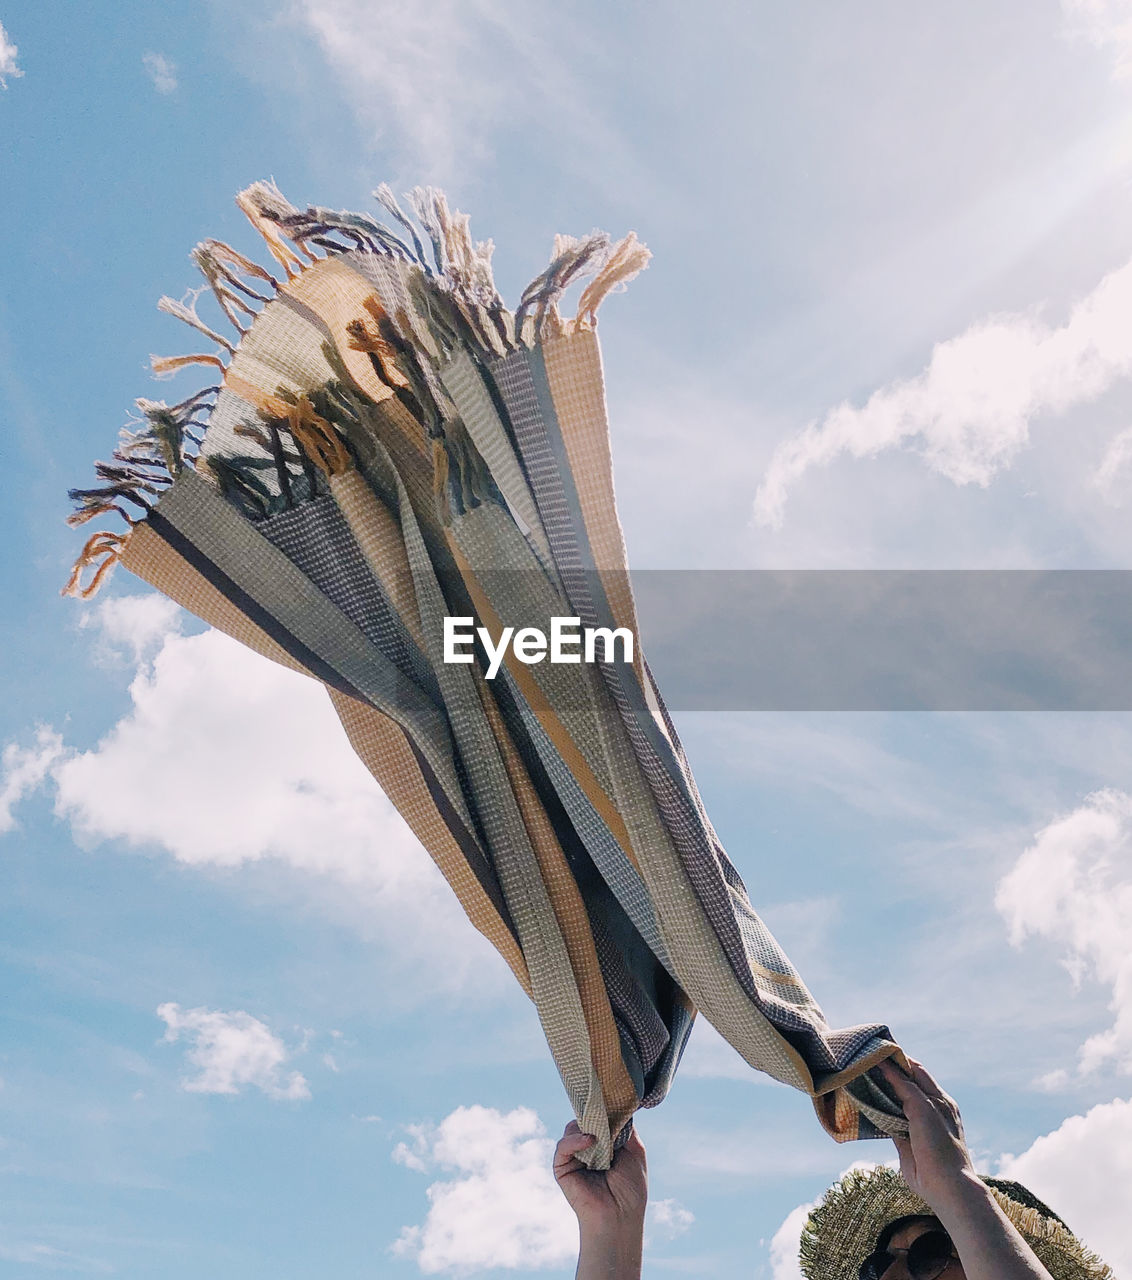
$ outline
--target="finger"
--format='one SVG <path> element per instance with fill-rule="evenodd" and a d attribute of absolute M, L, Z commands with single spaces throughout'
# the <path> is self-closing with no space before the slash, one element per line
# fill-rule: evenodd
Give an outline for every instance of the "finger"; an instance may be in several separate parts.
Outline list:
<path fill-rule="evenodd" d="M 906 1174 L 914 1171 L 915 1165 L 914 1155 L 911 1142 L 908 1137 L 900 1135 L 892 1135 L 892 1140 L 897 1152 L 902 1172 Z"/>
<path fill-rule="evenodd" d="M 570 1134 L 577 1134 L 582 1132 L 576 1119 L 571 1119 L 566 1126 L 564 1130 L 564 1137 Z"/>
<path fill-rule="evenodd" d="M 892 1087 L 900 1101 L 923 1099 L 924 1095 L 911 1077 L 900 1069 L 891 1058 L 880 1062 L 879 1067 L 885 1079 Z"/>
<path fill-rule="evenodd" d="M 920 1124 L 928 1122 L 934 1116 L 939 1115 L 939 1106 L 933 1099 L 929 1098 L 917 1084 L 890 1061 L 886 1061 L 881 1065 L 885 1080 L 889 1083 L 905 1115 L 911 1123 Z"/>
<path fill-rule="evenodd" d="M 909 1064 L 911 1068 L 913 1080 L 927 1096 L 943 1101 L 950 1100 L 942 1087 L 921 1063 L 917 1060 L 909 1058 Z"/>
<path fill-rule="evenodd" d="M 580 1132 L 565 1134 L 556 1146 L 556 1161 L 559 1156 L 573 1156 L 577 1153 L 593 1145 L 595 1138 L 591 1135 L 585 1134 Z"/>
<path fill-rule="evenodd" d="M 902 1081 L 908 1081 L 910 1078 L 909 1073 L 903 1071 L 893 1057 L 889 1057 L 884 1059 L 878 1064 L 877 1068 L 886 1078 L 895 1077 Z"/>
<path fill-rule="evenodd" d="M 961 1128 L 961 1118 L 959 1106 L 955 1099 L 949 1095 L 928 1071 L 918 1061 L 910 1060 L 916 1082 L 928 1099 L 950 1117 L 951 1123 Z"/>

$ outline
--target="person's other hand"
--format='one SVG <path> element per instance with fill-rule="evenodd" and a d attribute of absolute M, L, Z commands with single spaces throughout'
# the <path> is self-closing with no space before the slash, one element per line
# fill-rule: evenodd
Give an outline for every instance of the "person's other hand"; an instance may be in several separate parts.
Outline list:
<path fill-rule="evenodd" d="M 576 1156 L 594 1142 L 593 1136 L 583 1134 L 575 1120 L 567 1125 L 555 1152 L 553 1164 L 554 1176 L 565 1197 L 577 1216 L 583 1233 L 605 1233 L 624 1230 L 642 1231 L 647 1198 L 647 1170 L 645 1150 L 635 1128 L 624 1145 L 614 1153 L 611 1167 L 605 1171 L 589 1170 Z"/>
<path fill-rule="evenodd" d="M 890 1059 L 881 1063 L 881 1070 L 900 1102 L 909 1125 L 908 1137 L 893 1137 L 899 1156 L 901 1174 L 912 1190 L 938 1212 L 949 1206 L 976 1175 L 966 1144 L 958 1106 L 919 1062 L 909 1058 L 911 1076 L 907 1075 Z"/>

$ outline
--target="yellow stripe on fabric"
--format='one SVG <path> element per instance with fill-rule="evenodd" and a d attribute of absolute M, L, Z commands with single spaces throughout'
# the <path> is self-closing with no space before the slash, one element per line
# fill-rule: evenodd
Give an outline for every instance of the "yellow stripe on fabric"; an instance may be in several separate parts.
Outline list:
<path fill-rule="evenodd" d="M 254 324 L 241 340 L 229 363 L 224 386 L 234 376 L 270 395 L 283 390 L 297 395 L 339 377 L 322 349 L 328 340 L 319 327 L 280 298 L 275 298 L 263 307 Z"/>
<path fill-rule="evenodd" d="M 372 283 L 355 271 L 341 257 L 331 256 L 309 266 L 297 277 L 283 285 L 280 292 L 289 295 L 312 311 L 327 325 L 338 353 L 355 383 L 376 403 L 393 395 L 392 389 L 378 376 L 367 353 L 351 349 L 349 336 L 345 327 L 352 321 L 363 320 L 367 317 L 366 300 L 380 301 Z"/>
<path fill-rule="evenodd" d="M 379 377 L 367 352 L 352 349 L 347 325 L 367 317 L 366 302 L 381 304 L 374 286 L 339 257 L 329 257 L 313 263 L 279 289 L 280 296 L 266 305 L 239 344 L 224 378 L 224 387 L 259 409 L 264 396 L 278 396 L 280 389 L 298 394 L 340 379 L 342 372 L 327 359 L 324 349 L 328 341 L 355 385 L 376 405 L 393 398 L 393 390 Z M 397 424 L 419 443 L 425 430 L 409 415 Z M 300 306 L 288 305 L 289 298 Z"/>
<path fill-rule="evenodd" d="M 880 1130 L 891 1135 L 906 1135 L 908 1122 L 901 1116 L 893 1115 L 848 1094 L 845 1086 L 882 1062 L 890 1058 L 905 1071 L 909 1070 L 907 1060 L 902 1050 L 895 1045 L 886 1045 L 865 1056 L 850 1067 L 823 1080 L 820 1088 L 813 1095 L 815 1111 L 822 1124 L 837 1142 L 855 1141 L 859 1134 L 861 1115 L 865 1116 Z"/>
<path fill-rule="evenodd" d="M 578 990 L 589 1035 L 591 1058 L 601 1085 L 611 1133 L 616 1135 L 636 1110 L 640 1101 L 623 1059 L 618 1032 L 601 969 L 585 904 L 546 811 L 533 785 L 485 679 L 476 671 L 476 682 L 490 727 L 497 742 L 566 947 Z"/>
<path fill-rule="evenodd" d="M 573 741 L 546 696 L 525 665 L 517 661 L 509 647 L 503 660 L 528 705 L 537 718 L 592 807 L 598 814 L 635 869 L 640 871 L 628 832 L 621 815 L 595 776 L 583 754 Z M 453 538 L 449 538 L 449 546 L 479 617 L 497 643 L 503 629 L 502 623 L 478 581 L 472 567 Z"/>
<path fill-rule="evenodd" d="M 638 624 L 628 576 L 628 564 L 623 532 L 616 512 L 611 447 L 600 352 L 595 332 L 580 329 L 572 336 L 547 340 L 541 347 L 548 383 L 594 563 L 603 584 L 616 625 L 628 627 L 637 635 Z M 634 645 L 634 669 L 641 687 L 647 688 L 640 645 Z"/>
<path fill-rule="evenodd" d="M 351 746 L 424 846 L 452 888 L 472 924 L 500 952 L 528 996 L 533 999 L 531 981 L 525 959 L 510 929 L 505 925 L 470 867 L 462 850 L 438 812 L 402 728 L 381 712 L 333 689 L 327 690 L 348 736 Z"/>

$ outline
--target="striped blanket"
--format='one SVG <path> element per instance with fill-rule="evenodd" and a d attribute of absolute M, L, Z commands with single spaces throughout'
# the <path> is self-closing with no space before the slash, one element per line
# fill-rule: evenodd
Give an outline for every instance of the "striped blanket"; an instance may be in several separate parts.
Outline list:
<path fill-rule="evenodd" d="M 605 1168 L 636 1111 L 665 1097 L 698 1009 L 753 1067 L 810 1095 L 823 1126 L 839 1141 L 906 1130 L 899 1108 L 871 1068 L 899 1051 L 882 1025 L 834 1030 L 763 923 L 709 821 L 680 742 L 639 646 L 595 654 L 595 662 L 531 662 L 511 647 L 491 680 L 481 645 L 464 648 L 473 661 L 445 661 L 445 619 L 464 618 L 498 642 L 508 627 L 551 631 L 554 618 L 574 618 L 580 627 L 638 632 L 614 490 L 596 313 L 604 297 L 643 268 L 649 253 L 634 237 L 557 237 L 552 261 L 508 311 L 491 280 L 491 245 L 471 241 L 467 220 L 432 189 L 413 192 L 411 218 L 384 186 L 376 192 L 386 219 L 290 205 L 272 184 L 256 183 L 237 198 L 275 260 L 271 270 L 215 240 L 193 253 L 233 336 L 207 324 L 192 305 L 163 298 L 159 305 L 202 331 L 215 351 L 153 360 L 159 376 L 195 363 L 215 370 L 214 384 L 173 406 L 144 399 L 94 488 L 73 491 L 75 525 L 114 511 L 126 519 L 126 532 L 99 532 L 87 541 L 66 591 L 88 597 L 116 563 L 256 652 L 323 682 L 353 747 L 444 874 L 473 924 L 496 946 L 532 1000 L 580 1126 L 598 1139 L 584 1158 Z M 576 315 L 563 316 L 559 301 L 571 285 L 581 286 Z"/>

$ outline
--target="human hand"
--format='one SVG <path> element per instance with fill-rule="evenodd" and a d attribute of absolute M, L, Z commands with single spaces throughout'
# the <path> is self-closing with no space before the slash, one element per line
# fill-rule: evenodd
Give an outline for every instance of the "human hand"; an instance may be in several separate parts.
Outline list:
<path fill-rule="evenodd" d="M 880 1069 L 902 1106 L 909 1125 L 908 1137 L 893 1137 L 899 1155 L 901 1174 L 910 1187 L 939 1214 L 945 1214 L 962 1200 L 976 1176 L 966 1144 L 958 1106 L 919 1062 L 909 1057 L 911 1076 L 907 1075 L 890 1059 L 883 1061 Z"/>
<path fill-rule="evenodd" d="M 578 1218 L 582 1233 L 642 1232 L 647 1198 L 647 1170 L 645 1150 L 635 1128 L 624 1145 L 614 1154 L 611 1166 L 607 1171 L 589 1170 L 576 1156 L 594 1143 L 593 1136 L 583 1134 L 575 1120 L 567 1125 L 555 1152 L 553 1166 L 555 1179 Z"/>

